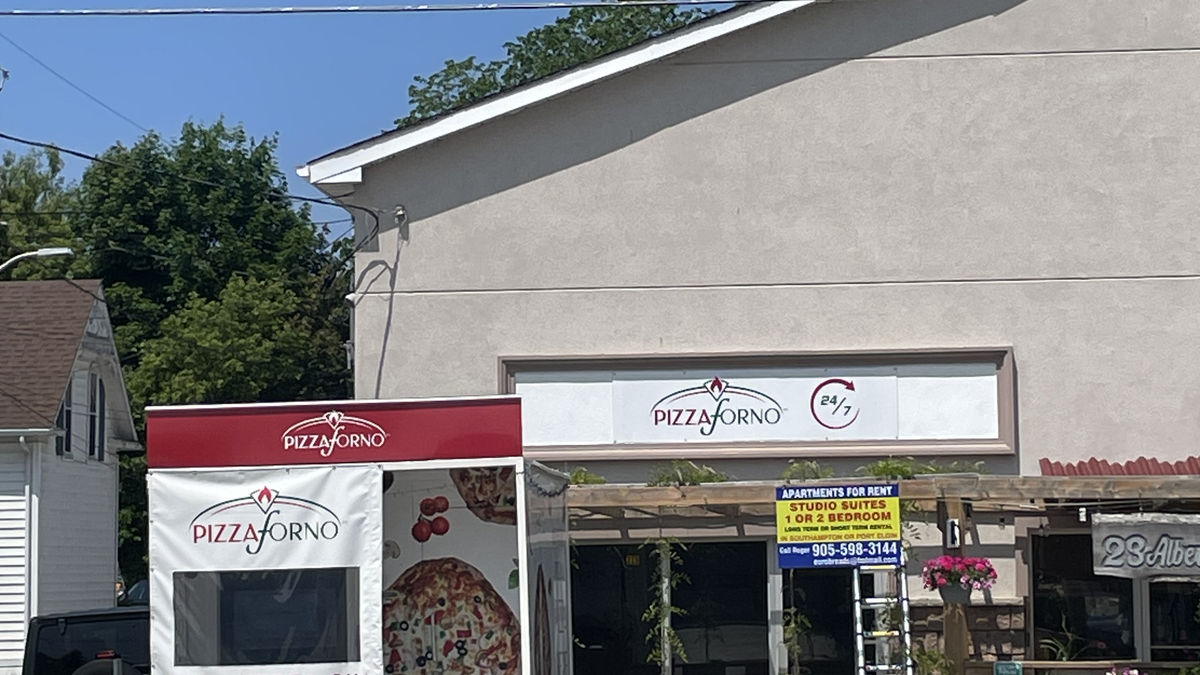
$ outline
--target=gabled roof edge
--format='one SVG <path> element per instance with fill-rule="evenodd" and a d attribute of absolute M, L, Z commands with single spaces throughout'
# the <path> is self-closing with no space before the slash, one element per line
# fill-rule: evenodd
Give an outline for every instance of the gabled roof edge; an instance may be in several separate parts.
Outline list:
<path fill-rule="evenodd" d="M 389 131 L 319 157 L 297 168 L 297 174 L 313 184 L 357 182 L 361 180 L 361 168 L 447 136 L 676 54 L 701 44 L 812 4 L 818 0 L 776 0 L 741 11 L 733 10 L 661 37 L 652 39 L 580 66 L 517 88 L 416 126 Z"/>

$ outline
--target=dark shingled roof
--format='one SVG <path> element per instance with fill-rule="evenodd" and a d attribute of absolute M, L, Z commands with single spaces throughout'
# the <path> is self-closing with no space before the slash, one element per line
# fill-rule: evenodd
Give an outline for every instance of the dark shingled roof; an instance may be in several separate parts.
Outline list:
<path fill-rule="evenodd" d="M 0 429 L 52 428 L 92 309 L 101 288 L 100 280 L 0 282 Z"/>

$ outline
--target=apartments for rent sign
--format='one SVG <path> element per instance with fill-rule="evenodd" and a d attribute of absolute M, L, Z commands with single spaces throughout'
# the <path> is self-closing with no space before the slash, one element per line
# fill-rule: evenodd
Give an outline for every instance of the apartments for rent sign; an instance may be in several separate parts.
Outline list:
<path fill-rule="evenodd" d="M 523 398 L 524 438 L 526 446 L 552 446 L 665 443 L 792 442 L 842 440 L 875 441 L 953 439 L 997 439 L 999 431 L 997 376 L 995 364 L 967 364 L 932 366 L 906 365 L 882 367 L 812 368 L 665 371 L 521 372 L 516 375 L 516 393 Z"/>
<path fill-rule="evenodd" d="M 899 509 L 899 484 L 843 485 L 789 486 L 777 488 L 776 514 L 779 561 L 782 568 L 797 568 L 855 566 L 879 564 L 899 565 L 901 550 L 901 527 Z"/>

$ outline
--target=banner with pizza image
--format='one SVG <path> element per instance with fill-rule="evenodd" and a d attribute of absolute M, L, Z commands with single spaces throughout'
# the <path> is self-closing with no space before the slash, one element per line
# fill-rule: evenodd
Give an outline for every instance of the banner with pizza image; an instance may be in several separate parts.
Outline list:
<path fill-rule="evenodd" d="M 521 675 L 521 609 L 517 522 L 518 518 L 517 464 L 399 471 L 385 477 L 383 564 L 383 672 L 410 675 Z"/>
<path fill-rule="evenodd" d="M 382 512 L 382 470 L 376 465 L 340 465 L 334 466 L 257 469 L 151 471 L 148 477 L 150 526 L 151 648 L 154 672 L 205 675 L 248 673 L 300 675 L 376 675 L 383 672 L 377 658 L 380 651 Z"/>

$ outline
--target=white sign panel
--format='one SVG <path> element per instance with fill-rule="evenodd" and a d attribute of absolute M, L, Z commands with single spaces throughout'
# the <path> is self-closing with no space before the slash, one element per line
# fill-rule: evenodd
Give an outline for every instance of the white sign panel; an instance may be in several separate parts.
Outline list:
<path fill-rule="evenodd" d="M 377 466 L 345 466 L 207 471 L 156 471 L 149 474 L 152 672 L 204 675 L 253 672 L 296 675 L 381 674 L 381 548 L 382 544 L 381 471 Z"/>
<path fill-rule="evenodd" d="M 1130 578 L 1165 576 L 1178 577 L 1200 577 L 1200 515 L 1141 513 L 1137 514 L 1097 514 L 1092 516 L 1094 574 Z"/>
<path fill-rule="evenodd" d="M 525 441 L 529 446 L 634 444 L 998 439 L 999 411 L 997 374 L 995 364 L 956 364 L 941 366 L 918 365 L 832 368 L 801 368 L 722 371 L 622 371 L 582 373 L 519 373 L 516 390 L 523 400 Z"/>

